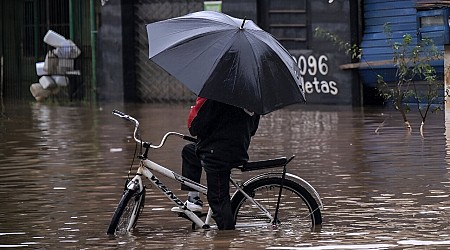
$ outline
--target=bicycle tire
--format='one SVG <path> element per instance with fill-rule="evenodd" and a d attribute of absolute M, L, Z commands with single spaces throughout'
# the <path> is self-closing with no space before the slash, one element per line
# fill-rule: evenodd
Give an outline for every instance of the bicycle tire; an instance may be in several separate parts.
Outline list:
<path fill-rule="evenodd" d="M 292 180 L 284 178 L 282 194 L 279 206 L 277 221 L 274 225 L 279 226 L 291 226 L 294 228 L 310 228 L 307 230 L 313 230 L 319 227 L 322 223 L 322 218 L 320 209 L 316 201 L 313 197 L 304 187 Z M 270 212 L 274 217 L 282 179 L 281 177 L 266 177 L 251 182 L 245 185 L 243 189 L 249 196 L 253 198 Z M 239 191 L 232 198 L 231 203 L 234 216 L 236 223 L 236 227 L 255 224 L 270 225 L 270 219 L 264 214 Z"/>
<path fill-rule="evenodd" d="M 145 200 L 145 187 L 142 192 L 138 192 L 135 190 L 125 190 L 119 203 L 114 213 L 107 231 L 107 233 L 112 235 L 118 232 L 126 232 L 134 229 L 137 223 L 139 217 L 142 212 L 144 206 Z"/>

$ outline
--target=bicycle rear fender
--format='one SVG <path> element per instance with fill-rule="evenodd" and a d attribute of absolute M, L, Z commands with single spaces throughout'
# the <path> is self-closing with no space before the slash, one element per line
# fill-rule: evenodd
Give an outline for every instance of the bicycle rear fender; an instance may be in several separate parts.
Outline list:
<path fill-rule="evenodd" d="M 323 204 L 319 194 L 312 185 L 302 178 L 296 175 L 288 173 L 286 173 L 286 179 L 289 179 L 297 183 L 307 190 L 313 197 L 316 201 L 319 206 L 320 209 L 323 210 Z M 250 183 L 261 179 L 273 177 L 277 177 L 281 178 L 282 173 L 264 173 L 253 177 L 246 181 L 242 184 L 242 189 Z M 240 190 L 236 190 L 232 197 L 234 197 L 239 191 Z"/>

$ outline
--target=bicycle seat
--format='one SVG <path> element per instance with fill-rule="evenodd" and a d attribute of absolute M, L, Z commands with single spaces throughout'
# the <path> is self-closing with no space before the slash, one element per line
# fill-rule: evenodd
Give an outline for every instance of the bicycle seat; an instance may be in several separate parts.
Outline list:
<path fill-rule="evenodd" d="M 243 172 L 256 170 L 270 168 L 281 167 L 285 166 L 288 162 L 288 159 L 285 157 L 282 157 L 278 158 L 266 160 L 256 161 L 250 161 L 243 165 L 237 168 L 239 169 Z"/>

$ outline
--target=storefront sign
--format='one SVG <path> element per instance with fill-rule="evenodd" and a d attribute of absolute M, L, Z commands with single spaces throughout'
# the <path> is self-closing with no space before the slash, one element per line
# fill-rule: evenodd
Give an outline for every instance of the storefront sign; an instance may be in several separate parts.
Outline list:
<path fill-rule="evenodd" d="M 307 94 L 317 93 L 318 94 L 324 94 L 337 95 L 339 91 L 336 81 L 326 79 L 329 73 L 328 58 L 326 55 L 321 55 L 317 57 L 313 55 L 306 56 L 304 55 L 300 55 L 296 61 L 300 69 L 300 73 L 304 78 L 304 89 Z"/>

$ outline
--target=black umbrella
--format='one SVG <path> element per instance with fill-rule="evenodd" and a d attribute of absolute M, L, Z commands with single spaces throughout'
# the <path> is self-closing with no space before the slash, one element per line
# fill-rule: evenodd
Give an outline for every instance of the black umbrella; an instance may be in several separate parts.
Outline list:
<path fill-rule="evenodd" d="M 302 79 L 299 75 L 299 69 L 289 52 L 270 34 L 258 27 L 253 21 L 235 18 L 222 13 L 210 11 L 200 11 L 183 16 L 148 24 L 147 28 L 149 43 L 149 58 L 179 80 L 198 96 L 241 107 L 260 114 L 265 114 L 291 104 L 305 102 L 304 92 L 301 83 Z"/>

